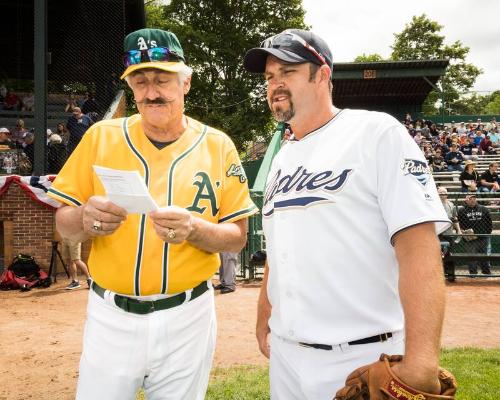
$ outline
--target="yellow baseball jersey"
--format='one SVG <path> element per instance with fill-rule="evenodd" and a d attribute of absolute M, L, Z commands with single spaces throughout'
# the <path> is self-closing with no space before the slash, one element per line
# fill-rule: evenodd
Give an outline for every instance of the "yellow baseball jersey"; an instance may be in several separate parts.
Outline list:
<path fill-rule="evenodd" d="M 93 165 L 122 170 L 137 170 L 143 178 L 152 196 L 160 207 L 174 205 L 185 208 L 198 217 L 214 223 L 233 222 L 254 214 L 258 210 L 250 199 L 246 177 L 234 145 L 228 136 L 193 119 L 188 117 L 188 127 L 179 139 L 160 150 L 152 144 L 143 131 L 140 114 L 128 118 L 100 121 L 87 131 L 49 189 L 50 196 L 71 206 L 81 206 L 93 195 L 105 196 L 105 190 L 93 169 Z M 177 245 L 165 243 L 156 234 L 151 219 L 146 215 L 130 214 L 122 225 L 111 235 L 94 238 L 89 259 L 89 267 L 93 278 L 100 286 L 118 293 L 133 295 L 171 294 L 187 290 L 210 278 L 219 266 L 219 256 L 196 248 L 186 241 Z"/>

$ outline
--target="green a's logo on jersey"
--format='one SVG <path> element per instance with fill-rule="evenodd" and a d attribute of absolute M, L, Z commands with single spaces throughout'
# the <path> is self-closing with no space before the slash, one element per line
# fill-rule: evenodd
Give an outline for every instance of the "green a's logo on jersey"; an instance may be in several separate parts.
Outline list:
<path fill-rule="evenodd" d="M 198 172 L 195 176 L 195 178 L 200 178 L 200 180 L 195 180 L 192 184 L 198 188 L 197 193 L 193 201 L 193 204 L 186 209 L 189 211 L 194 211 L 203 214 L 207 207 L 205 206 L 199 206 L 200 201 L 208 201 L 210 204 L 212 216 L 215 216 L 218 212 L 215 193 L 211 182 L 209 177 L 207 173 L 203 172 Z"/>
<path fill-rule="evenodd" d="M 240 183 L 244 183 L 246 181 L 246 177 L 245 172 L 242 166 L 241 165 L 231 164 L 229 168 L 226 172 L 226 177 L 234 176 L 239 178 Z"/>

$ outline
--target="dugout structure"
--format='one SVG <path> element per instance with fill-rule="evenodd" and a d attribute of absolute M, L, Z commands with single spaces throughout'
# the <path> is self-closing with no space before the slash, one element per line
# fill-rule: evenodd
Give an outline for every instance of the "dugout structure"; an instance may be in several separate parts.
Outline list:
<path fill-rule="evenodd" d="M 333 103 L 339 108 L 364 109 L 387 112 L 397 119 L 402 120 L 407 112 L 414 116 L 421 115 L 423 103 L 432 89 L 440 90 L 437 84 L 439 80 L 444 74 L 448 65 L 448 60 L 416 60 L 414 61 L 390 61 L 354 63 L 334 63 L 332 72 L 333 90 Z M 257 265 L 251 262 L 251 255 L 260 250 L 265 250 L 265 240 L 262 229 L 262 216 L 260 212 L 249 218 L 249 231 L 247 245 L 241 256 L 241 276 L 253 279 L 260 270 L 261 265 Z M 263 159 L 255 179 L 250 185 L 252 200 L 262 210 L 266 179 L 274 156 L 279 150 L 285 126 L 279 123 Z"/>

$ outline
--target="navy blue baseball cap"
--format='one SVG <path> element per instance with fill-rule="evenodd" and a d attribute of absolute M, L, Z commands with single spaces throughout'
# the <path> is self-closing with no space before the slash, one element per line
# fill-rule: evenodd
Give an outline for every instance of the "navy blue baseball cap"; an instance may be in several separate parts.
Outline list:
<path fill-rule="evenodd" d="M 292 63 L 290 64 L 309 62 L 319 65 L 327 65 L 332 71 L 332 55 L 328 45 L 324 40 L 312 32 L 300 29 L 288 29 L 263 41 L 260 47 L 250 49 L 246 54 L 244 58 L 244 66 L 249 72 L 264 73 L 267 58 L 270 54 L 287 63 Z"/>

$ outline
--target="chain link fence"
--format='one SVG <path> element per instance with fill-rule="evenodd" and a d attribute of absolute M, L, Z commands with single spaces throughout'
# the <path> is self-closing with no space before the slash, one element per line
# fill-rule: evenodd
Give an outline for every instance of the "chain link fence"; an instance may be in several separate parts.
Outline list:
<path fill-rule="evenodd" d="M 45 144 L 45 174 L 57 174 L 88 128 L 102 118 L 116 94 L 123 87 L 119 77 L 122 71 L 123 38 L 129 32 L 144 26 L 144 5 L 142 1 L 122 0 L 79 0 L 63 3 L 52 0 L 47 0 L 47 31 L 48 55 L 47 132 L 34 131 L 34 114 L 36 107 L 34 96 L 34 71 L 33 66 L 34 36 L 43 33 L 34 31 L 34 1 L 19 0 L 15 2 L 4 2 L 0 5 L 2 14 L 9 17 L 0 29 L 2 33 L 0 41 L 8 50 L 0 68 L 0 173 L 31 175 L 34 153 L 34 140 L 43 140 Z"/>
<path fill-rule="evenodd" d="M 456 276 L 492 276 L 492 269 L 499 265 L 500 255 L 500 202 L 500 196 L 496 193 L 454 193 L 444 204 L 445 208 L 453 223 L 452 227 L 440 235 L 445 273 L 449 281 L 453 281 Z"/>

